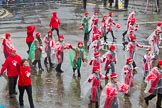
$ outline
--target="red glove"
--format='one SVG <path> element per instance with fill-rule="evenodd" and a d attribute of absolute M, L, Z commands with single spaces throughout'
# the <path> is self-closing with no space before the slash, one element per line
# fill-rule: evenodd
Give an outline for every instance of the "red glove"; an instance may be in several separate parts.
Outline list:
<path fill-rule="evenodd" d="M 39 48 L 39 51 L 42 52 L 42 48 Z"/>
<path fill-rule="evenodd" d="M 109 79 L 108 76 L 105 76 L 105 79 L 108 80 Z"/>
<path fill-rule="evenodd" d="M 72 45 L 70 43 L 69 48 L 72 48 Z"/>
<path fill-rule="evenodd" d="M 89 84 L 91 81 L 91 79 L 88 79 Z"/>
<path fill-rule="evenodd" d="M 116 61 L 113 62 L 116 64 Z"/>

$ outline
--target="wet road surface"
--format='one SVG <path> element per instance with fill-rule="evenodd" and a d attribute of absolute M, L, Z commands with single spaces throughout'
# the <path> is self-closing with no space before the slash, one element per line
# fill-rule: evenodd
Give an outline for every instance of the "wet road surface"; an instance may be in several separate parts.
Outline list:
<path fill-rule="evenodd" d="M 3 19 L 0 19 L 0 42 L 5 32 L 11 32 L 13 42 L 18 54 L 20 54 L 23 58 L 27 58 L 27 52 L 26 54 L 27 46 L 25 42 L 26 32 L 26 26 L 31 24 L 37 26 L 36 31 L 40 31 L 42 34 L 42 36 L 45 36 L 48 29 L 50 29 L 48 26 L 50 18 L 51 18 L 51 14 L 54 10 L 58 12 L 58 16 L 61 20 L 60 34 L 65 35 L 65 42 L 74 44 L 72 45 L 77 47 L 77 41 L 83 40 L 83 35 L 82 31 L 79 31 L 79 25 L 83 12 L 80 5 L 59 5 L 47 4 L 42 6 L 38 5 L 34 7 L 32 6 L 10 10 L 11 14 L 7 17 Z M 87 78 L 90 73 L 90 67 L 85 64 L 81 69 L 81 73 L 82 77 L 80 80 L 72 77 L 72 69 L 69 64 L 68 51 L 65 51 L 65 57 L 64 62 L 62 66 L 64 72 L 61 76 L 57 76 L 54 69 L 48 72 L 46 71 L 32 75 L 33 95 L 34 101 L 36 108 L 47 108 L 45 107 L 52 108 L 93 108 L 92 106 L 88 106 L 88 101 L 84 101 L 80 99 L 80 89 L 81 85 Z M 122 94 L 119 94 L 120 102 L 120 108 L 146 108 L 144 102 L 143 97 L 147 95 L 144 91 L 145 84 L 142 79 L 143 74 L 141 64 L 143 59 L 141 59 L 145 52 L 145 49 L 138 49 L 136 56 L 136 61 L 138 69 L 138 73 L 135 76 L 135 86 L 132 90 L 132 95 L 128 98 L 124 98 Z M 147 44 L 146 38 L 153 32 L 156 27 L 156 21 L 160 20 L 162 17 L 162 15 L 152 14 L 152 11 L 147 14 L 142 13 L 140 9 L 136 10 L 137 23 L 146 22 L 155 22 L 151 24 L 140 24 L 140 28 L 136 33 L 138 42 L 142 44 Z M 6 92 L 7 81 L 2 76 L 0 79 L 0 104 L 4 105 L 7 108 L 19 108 L 18 101 L 18 96 L 14 99 L 9 99 L 7 90 Z M 122 33 L 126 30 L 126 25 L 125 27 L 127 17 L 130 11 L 134 10 L 132 8 L 128 11 L 124 11 L 120 12 L 116 11 L 114 13 L 114 19 L 117 23 L 121 24 L 121 28 L 118 30 L 114 30 L 114 33 L 117 38 L 117 43 L 122 43 Z M 117 72 L 120 77 L 121 70 L 125 63 L 125 55 L 123 49 L 122 51 L 122 46 L 117 46 L 118 61 L 116 66 Z M 108 15 L 108 10 L 100 7 L 100 12 L 105 15 Z M 29 108 L 27 96 L 25 93 L 24 100 L 25 104 L 25 108 Z M 94 9 L 94 5 L 89 5 L 88 8 L 91 16 Z M 147 108 L 154 108 L 156 99 L 150 101 L 150 106 Z M 1 65 L 4 61 L 4 57 L 1 49 L 0 60 Z M 109 41 L 112 41 L 110 34 L 107 35 Z M 55 37 L 57 41 L 56 33 L 54 32 Z M 104 80 L 102 83 L 104 86 Z"/>

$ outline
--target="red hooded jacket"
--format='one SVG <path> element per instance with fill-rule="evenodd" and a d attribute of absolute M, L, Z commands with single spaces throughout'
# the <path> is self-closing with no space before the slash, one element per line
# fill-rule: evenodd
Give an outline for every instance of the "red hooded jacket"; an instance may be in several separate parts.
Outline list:
<path fill-rule="evenodd" d="M 34 35 L 33 35 L 35 28 L 35 26 L 27 26 L 27 34 L 26 41 L 27 43 L 32 42 L 33 42 L 34 38 Z"/>
<path fill-rule="evenodd" d="M 54 14 L 51 18 L 49 26 L 53 28 L 58 28 L 60 24 L 60 22 L 59 18 L 55 15 Z"/>
<path fill-rule="evenodd" d="M 30 67 L 28 66 L 21 66 L 20 69 L 19 77 L 18 81 L 18 85 L 21 86 L 30 86 L 31 84 L 31 82 L 30 73 L 31 75 L 30 71 Z"/>
<path fill-rule="evenodd" d="M 9 55 L 6 59 L 3 65 L 2 66 L 0 74 L 1 73 L 2 75 L 7 68 L 7 76 L 11 77 L 18 76 L 19 70 L 20 69 L 21 57 L 20 56 L 16 54 L 17 55 L 13 56 Z"/>

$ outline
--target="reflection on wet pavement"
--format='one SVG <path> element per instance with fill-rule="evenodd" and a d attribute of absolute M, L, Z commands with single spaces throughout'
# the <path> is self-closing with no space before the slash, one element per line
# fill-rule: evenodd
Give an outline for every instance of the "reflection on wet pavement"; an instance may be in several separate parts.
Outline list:
<path fill-rule="evenodd" d="M 83 33 L 79 29 L 80 20 L 83 14 L 83 10 L 81 10 L 81 6 L 72 5 L 70 6 L 66 6 L 47 4 L 43 6 L 27 7 L 11 10 L 12 14 L 8 17 L 4 19 L 0 19 L 0 38 L 5 35 L 3 34 L 8 31 L 11 32 L 13 42 L 17 51 L 23 58 L 27 58 L 26 49 L 27 51 L 27 46 L 25 42 L 26 33 L 25 31 L 28 24 L 37 25 L 36 31 L 42 32 L 42 36 L 45 36 L 49 28 L 48 25 L 51 15 L 52 11 L 56 10 L 60 19 L 61 19 L 61 23 L 60 32 L 65 35 L 65 40 L 70 43 L 76 46 L 76 42 L 83 39 Z M 81 100 L 80 95 L 80 90 L 81 84 L 85 81 L 89 74 L 90 70 L 88 66 L 83 66 L 81 70 L 82 79 L 72 78 L 72 69 L 69 64 L 68 51 L 65 51 L 65 59 L 62 67 L 65 72 L 61 75 L 57 74 L 54 69 L 47 71 L 37 73 L 33 72 L 32 78 L 33 90 L 33 95 L 35 106 L 41 108 L 47 108 L 45 107 L 52 108 L 94 108 L 94 105 L 88 105 L 88 101 Z M 137 64 L 139 68 L 136 77 L 135 75 L 136 84 L 132 91 L 130 98 L 124 97 L 123 94 L 119 94 L 120 104 L 120 108 L 146 108 L 143 98 L 148 94 L 144 93 L 145 84 L 142 78 L 143 74 L 141 65 L 141 61 L 142 55 L 146 52 L 143 50 L 138 50 L 136 57 Z M 8 98 L 6 89 L 7 81 L 2 77 L 0 80 L 1 89 L 0 87 L 0 104 L 6 105 L 5 108 L 19 108 L 18 101 L 18 96 L 12 100 Z M 116 30 L 114 34 L 115 34 L 117 38 L 117 44 L 122 42 L 121 38 L 121 34 L 126 28 L 125 23 L 126 25 L 126 20 L 129 13 L 124 11 L 122 12 L 114 12 L 114 17 L 115 21 L 119 23 L 123 27 L 119 30 Z M 137 34 L 137 39 L 142 43 L 147 44 L 146 39 L 152 32 L 155 28 L 156 24 L 141 24 L 139 30 Z M 155 21 L 159 20 L 162 16 L 160 15 L 148 15 L 141 13 L 137 10 L 137 16 L 138 22 Z M 123 58 L 125 58 L 125 55 L 122 50 L 121 46 L 117 46 L 118 63 L 117 64 L 117 72 L 120 76 L 121 69 L 125 62 Z M 27 97 L 25 93 L 24 99 L 25 103 L 25 107 L 27 108 L 29 107 Z M 92 6 L 88 6 L 88 11 L 90 11 L 90 15 L 92 15 L 94 7 Z M 108 10 L 100 8 L 100 12 L 103 14 L 108 14 Z M 149 108 L 155 108 L 155 98 L 150 104 Z M 1 52 L 0 57 L 1 58 L 0 63 L 2 64 L 4 60 L 3 54 Z M 57 41 L 56 33 L 54 31 L 55 37 Z"/>

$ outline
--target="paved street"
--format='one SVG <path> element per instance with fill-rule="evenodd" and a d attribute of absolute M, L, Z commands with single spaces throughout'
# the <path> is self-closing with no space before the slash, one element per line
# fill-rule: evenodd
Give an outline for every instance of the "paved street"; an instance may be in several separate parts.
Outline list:
<path fill-rule="evenodd" d="M 83 40 L 83 33 L 79 29 L 81 19 L 84 13 L 80 5 L 70 4 L 71 3 L 66 4 L 56 3 L 58 4 L 47 3 L 45 4 L 35 4 L 35 6 L 31 6 L 27 5 L 22 8 L 21 6 L 13 9 L 8 8 L 10 14 L 5 17 L 0 19 L 0 41 L 2 41 L 2 38 L 6 32 L 11 32 L 13 42 L 18 54 L 20 54 L 23 58 L 27 58 L 27 46 L 25 42 L 26 32 L 26 25 L 36 25 L 36 31 L 41 31 L 43 38 L 49 29 L 48 25 L 53 11 L 57 11 L 59 17 L 61 21 L 60 34 L 63 34 L 65 37 L 65 42 L 70 43 L 74 46 L 77 46 L 77 41 Z M 80 88 L 83 83 L 87 78 L 90 73 L 90 67 L 85 63 L 81 69 L 81 73 L 82 77 L 81 80 L 72 77 L 72 69 L 70 66 L 69 60 L 68 51 L 65 51 L 65 58 L 64 62 L 62 66 L 64 73 L 60 76 L 56 76 L 55 70 L 51 70 L 50 72 L 45 71 L 41 73 L 34 74 L 32 75 L 33 93 L 35 108 L 89 108 L 93 108 L 92 106 L 88 106 L 88 101 L 81 100 L 80 95 Z M 137 37 L 137 41 L 141 44 L 148 44 L 147 39 L 154 30 L 156 26 L 157 21 L 162 20 L 162 13 L 158 14 L 151 12 L 153 11 L 148 10 L 147 14 L 143 13 L 145 8 L 142 6 L 133 7 L 128 9 L 130 11 L 114 11 L 113 19 L 122 26 L 119 30 L 115 30 L 114 33 L 117 38 L 117 44 L 122 44 L 122 34 L 126 29 L 126 23 L 128 15 L 131 11 L 136 10 L 137 23 L 140 24 L 139 29 L 136 33 Z M 145 85 L 142 79 L 143 74 L 142 69 L 142 56 L 144 55 L 146 47 L 143 49 L 138 49 L 136 55 L 136 62 L 138 67 L 138 72 L 135 76 L 135 86 L 130 97 L 124 100 L 123 95 L 119 93 L 120 108 L 146 108 L 144 101 L 144 96 L 149 95 L 144 93 L 144 87 Z M 18 96 L 14 99 L 9 99 L 7 89 L 7 82 L 4 77 L 0 77 L 0 104 L 4 105 L 7 108 L 19 108 L 18 100 Z M 118 61 L 116 66 L 117 72 L 120 77 L 121 70 L 125 63 L 125 53 L 122 49 L 122 46 L 117 46 Z M 99 5 L 99 11 L 104 15 L 108 15 L 109 10 L 103 8 L 102 5 Z M 92 16 L 95 5 L 90 3 L 87 8 Z M 28 100 L 26 93 L 24 97 L 25 104 L 25 108 L 29 108 Z M 155 108 L 155 104 L 156 98 L 149 102 L 151 103 L 148 108 Z M 0 54 L 0 66 L 4 61 L 4 56 L 1 49 Z M 109 33 L 107 36 L 109 41 L 112 41 L 111 35 Z M 138 1 L 138 5 L 143 3 L 143 1 Z M 54 32 L 54 35 L 57 41 L 56 31 Z M 101 84 L 104 85 L 104 80 Z M 161 58 L 159 55 L 159 59 Z M 101 14 L 100 19 L 101 21 Z M 130 3 L 133 4 L 133 2 Z"/>

